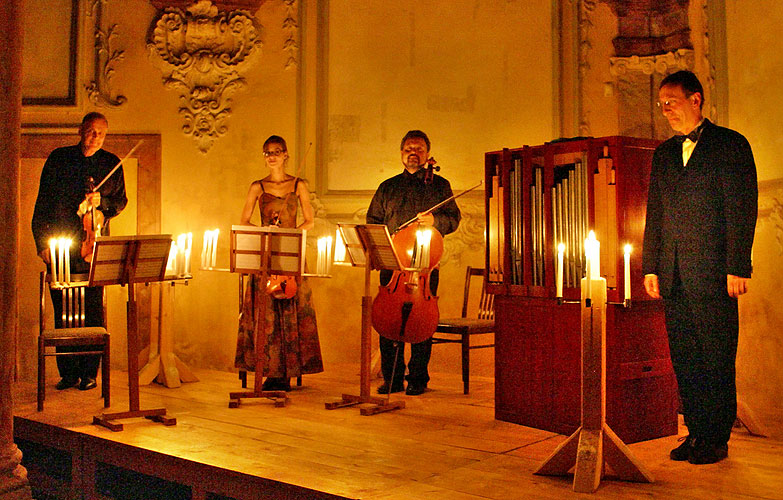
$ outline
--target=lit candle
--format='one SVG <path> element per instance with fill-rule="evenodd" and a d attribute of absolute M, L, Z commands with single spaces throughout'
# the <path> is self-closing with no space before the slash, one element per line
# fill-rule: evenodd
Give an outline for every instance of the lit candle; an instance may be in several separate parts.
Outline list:
<path fill-rule="evenodd" d="M 182 276 L 185 272 L 185 258 L 186 238 L 186 234 L 183 233 L 178 236 L 177 241 L 177 245 L 178 249 L 177 254 L 178 255 L 176 268 L 177 272 L 177 276 Z"/>
<path fill-rule="evenodd" d="M 174 274 L 174 268 L 176 257 L 176 243 L 172 240 L 171 242 L 169 255 L 166 268 L 168 274 Z"/>
<path fill-rule="evenodd" d="M 201 257 L 201 268 L 206 270 L 207 266 L 207 261 L 208 243 L 210 236 L 210 230 L 205 230 L 203 240 L 202 250 Z"/>
<path fill-rule="evenodd" d="M 592 245 L 590 239 L 586 239 L 584 244 L 585 250 L 586 272 L 585 271 L 586 289 L 585 296 L 586 300 L 591 300 L 591 283 L 592 269 L 591 271 L 592 263 Z"/>
<path fill-rule="evenodd" d="M 52 282 L 55 283 L 58 281 L 56 252 L 57 240 L 56 238 L 51 238 L 49 241 L 50 259 Z"/>
<path fill-rule="evenodd" d="M 556 298 L 562 298 L 563 294 L 563 265 L 565 246 L 562 242 L 558 246 L 557 257 L 556 280 Z"/>
<path fill-rule="evenodd" d="M 332 236 L 326 236 L 326 267 L 325 274 L 329 274 L 331 269 L 332 247 L 333 240 Z"/>
<path fill-rule="evenodd" d="M 70 253 L 71 239 L 64 239 L 65 249 L 64 263 L 65 267 L 65 282 L 69 284 L 71 280 L 70 263 Z"/>
<path fill-rule="evenodd" d="M 323 274 L 322 270 L 323 266 L 324 250 L 324 245 L 325 241 L 324 238 L 317 238 L 317 257 L 316 270 L 316 274 L 319 275 Z"/>
<path fill-rule="evenodd" d="M 430 267 L 430 248 L 432 233 L 432 229 L 427 229 L 423 231 L 422 254 L 422 267 L 426 268 Z"/>
<path fill-rule="evenodd" d="M 58 238 L 58 281 L 64 281 L 64 238 Z"/>
<path fill-rule="evenodd" d="M 630 261 L 630 255 L 633 247 L 629 244 L 624 245 L 624 296 L 625 300 L 631 300 L 631 284 Z"/>
<path fill-rule="evenodd" d="M 591 279 L 597 279 L 601 277 L 600 262 L 600 242 L 596 238 L 594 231 L 591 230 L 589 233 L 588 238 L 590 240 L 592 253 L 591 258 Z"/>
<path fill-rule="evenodd" d="M 219 229 L 214 229 L 212 236 L 212 244 L 211 255 L 210 268 L 214 268 L 216 264 L 216 257 L 218 241 L 219 233 Z"/>
<path fill-rule="evenodd" d="M 346 249 L 344 241 L 340 234 L 339 228 L 338 230 L 337 228 L 335 236 L 335 262 L 344 262 L 346 257 Z"/>
<path fill-rule="evenodd" d="M 185 274 L 190 275 L 191 273 L 191 265 L 192 243 L 192 232 L 187 232 L 187 241 L 185 253 Z"/>

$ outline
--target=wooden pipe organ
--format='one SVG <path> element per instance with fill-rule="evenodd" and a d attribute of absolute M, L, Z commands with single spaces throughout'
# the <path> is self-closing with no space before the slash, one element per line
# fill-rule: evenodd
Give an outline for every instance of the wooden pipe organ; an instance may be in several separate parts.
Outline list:
<path fill-rule="evenodd" d="M 676 384 L 670 363 L 661 302 L 649 300 L 644 291 L 641 270 L 641 254 L 651 157 L 658 141 L 617 136 L 563 141 L 485 153 L 487 229 L 487 290 L 495 295 L 496 327 L 496 418 L 565 434 L 573 432 L 579 426 L 579 395 L 580 349 L 579 304 L 557 304 L 555 276 L 558 243 L 564 242 L 563 295 L 566 300 L 579 300 L 579 283 L 585 272 L 584 241 L 592 229 L 601 243 L 600 273 L 607 281 L 609 303 L 621 302 L 624 296 L 623 245 L 632 244 L 631 277 L 632 308 L 610 306 L 607 315 L 607 421 L 626 443 L 677 433 L 677 401 Z"/>

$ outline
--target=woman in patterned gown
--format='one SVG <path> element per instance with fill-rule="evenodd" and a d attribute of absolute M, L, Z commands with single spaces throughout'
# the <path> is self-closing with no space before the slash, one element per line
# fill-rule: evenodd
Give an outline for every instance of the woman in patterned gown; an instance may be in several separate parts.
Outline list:
<path fill-rule="evenodd" d="M 323 371 L 315 314 L 311 298 L 311 289 L 303 277 L 298 284 L 296 296 L 289 299 L 278 299 L 268 294 L 266 316 L 260 321 L 262 297 L 266 292 L 266 287 L 260 285 L 258 276 L 253 275 L 247 286 L 240 317 L 235 366 L 242 370 L 253 371 L 257 369 L 266 377 L 262 390 L 290 390 L 290 378 Z M 300 179 L 286 173 L 285 168 L 289 157 L 285 140 L 278 136 L 270 136 L 263 145 L 263 152 L 270 175 L 251 184 L 241 216 L 241 225 L 253 225 L 250 221 L 257 203 L 259 208 L 262 226 L 273 225 L 290 228 L 309 229 L 313 227 L 313 210 L 307 185 Z M 261 347 L 262 359 L 255 360 L 254 337 L 263 343 Z M 303 221 L 297 225 L 297 204 L 301 205 Z"/>

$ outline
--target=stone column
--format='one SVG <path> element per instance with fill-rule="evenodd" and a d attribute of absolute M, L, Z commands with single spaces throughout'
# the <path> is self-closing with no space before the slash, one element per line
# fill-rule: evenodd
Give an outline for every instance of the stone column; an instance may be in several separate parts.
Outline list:
<path fill-rule="evenodd" d="M 0 114 L 3 118 L 0 129 L 0 170 L 2 177 L 0 184 L 0 220 L 4 221 L 5 228 L 0 234 L 0 500 L 30 499 L 31 495 L 27 479 L 27 471 L 20 465 L 21 453 L 13 441 L 13 412 L 12 389 L 14 375 L 16 334 L 18 327 L 17 279 L 19 187 L 21 88 L 22 31 L 21 26 L 22 0 L 3 0 L 0 4 L 0 39 L 4 40 L 5 48 L 0 53 Z"/>

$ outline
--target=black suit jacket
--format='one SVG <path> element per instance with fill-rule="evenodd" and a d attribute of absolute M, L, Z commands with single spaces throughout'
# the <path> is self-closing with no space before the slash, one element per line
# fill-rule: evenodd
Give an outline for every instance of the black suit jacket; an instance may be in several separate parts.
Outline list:
<path fill-rule="evenodd" d="M 661 144 L 654 153 L 649 188 L 643 250 L 643 273 L 658 275 L 661 295 L 670 295 L 677 271 L 686 294 L 699 297 L 715 297 L 727 294 L 726 274 L 751 277 L 751 252 L 757 215 L 757 200 L 758 192 L 755 163 L 749 143 L 742 134 L 706 121 L 704 128 L 686 167 L 682 165 L 682 144 L 674 137 Z"/>

